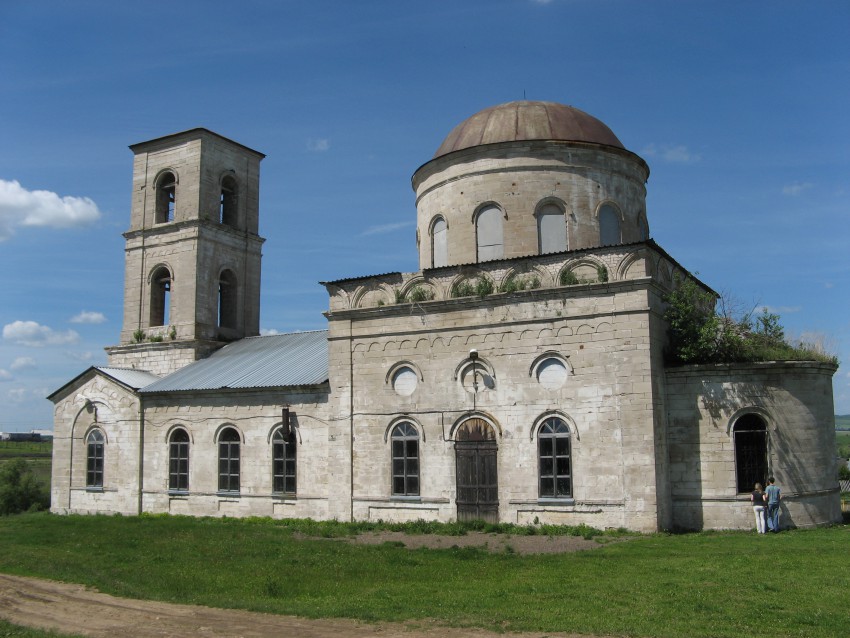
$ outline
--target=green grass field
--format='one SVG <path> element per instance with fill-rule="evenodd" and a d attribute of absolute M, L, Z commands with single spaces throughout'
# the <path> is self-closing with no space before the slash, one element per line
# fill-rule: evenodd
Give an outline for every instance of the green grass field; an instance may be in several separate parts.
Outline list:
<path fill-rule="evenodd" d="M 0 637 L 5 638 L 57 638 L 61 636 L 63 638 L 75 638 L 69 634 L 61 634 L 50 631 L 26 628 L 8 623 L 0 619 Z"/>
<path fill-rule="evenodd" d="M 847 594 L 850 589 L 850 572 L 847 568 L 850 526 L 793 531 L 774 536 L 734 533 L 645 536 L 590 551 L 553 555 L 523 556 L 511 553 L 491 554 L 482 549 L 409 550 L 393 544 L 370 546 L 299 537 L 297 524 L 261 519 L 200 519 L 159 516 L 129 517 L 62 517 L 41 513 L 0 518 L 0 535 L 3 539 L 0 571 L 86 584 L 115 595 L 314 617 L 344 617 L 370 621 L 432 620 L 449 625 L 512 631 L 554 631 L 658 637 L 843 636 L 848 635 Z"/>
<path fill-rule="evenodd" d="M 846 432 L 836 431 L 836 447 L 838 456 L 845 459 L 850 458 L 850 432 Z"/>
<path fill-rule="evenodd" d="M 15 458 L 22 458 L 26 459 L 37 479 L 49 490 L 51 478 L 52 454 L 52 442 L 38 442 L 40 443 L 0 441 L 0 464 Z"/>

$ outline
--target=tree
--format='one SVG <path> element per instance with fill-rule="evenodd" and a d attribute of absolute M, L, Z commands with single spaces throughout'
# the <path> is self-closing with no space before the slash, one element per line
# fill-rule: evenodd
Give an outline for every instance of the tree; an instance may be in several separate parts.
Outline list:
<path fill-rule="evenodd" d="M 674 283 L 674 289 L 663 299 L 668 305 L 664 316 L 668 326 L 669 345 L 667 355 L 669 360 L 675 363 L 722 363 L 793 360 L 821 361 L 837 365 L 837 358 L 803 342 L 793 345 L 788 343 L 778 315 L 763 307 L 761 314 L 754 317 L 754 310 L 745 311 L 727 296 L 718 296 L 700 287 L 694 279 L 677 277 Z"/>
<path fill-rule="evenodd" d="M 14 459 L 0 465 L 0 515 L 7 515 L 27 511 L 37 511 L 49 508 L 50 502 L 49 493 L 45 490 L 32 473 L 30 466 L 24 459 Z"/>

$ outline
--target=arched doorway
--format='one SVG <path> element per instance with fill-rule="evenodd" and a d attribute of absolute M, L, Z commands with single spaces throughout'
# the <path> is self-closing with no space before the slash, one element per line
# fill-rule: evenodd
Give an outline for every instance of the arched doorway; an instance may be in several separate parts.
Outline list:
<path fill-rule="evenodd" d="M 735 453 L 736 487 L 738 493 L 748 493 L 752 491 L 756 482 L 766 485 L 766 479 L 769 473 L 767 453 L 768 441 L 768 432 L 764 421 L 758 414 L 748 413 L 738 418 L 733 426 L 733 432 Z"/>
<path fill-rule="evenodd" d="M 497 447 L 495 432 L 492 426 L 481 418 L 471 418 L 459 426 L 455 438 L 456 461 L 457 517 L 459 521 L 464 521 L 480 519 L 489 522 L 498 522 L 498 504 Z"/>

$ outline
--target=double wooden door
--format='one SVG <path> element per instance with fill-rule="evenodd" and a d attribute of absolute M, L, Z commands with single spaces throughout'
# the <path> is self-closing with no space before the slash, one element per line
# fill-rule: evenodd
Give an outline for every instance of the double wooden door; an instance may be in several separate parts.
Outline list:
<path fill-rule="evenodd" d="M 498 522 L 498 504 L 497 445 L 492 427 L 481 419 L 472 419 L 460 427 L 455 445 L 456 459 L 457 518 L 460 522 L 479 519 L 489 522 Z"/>

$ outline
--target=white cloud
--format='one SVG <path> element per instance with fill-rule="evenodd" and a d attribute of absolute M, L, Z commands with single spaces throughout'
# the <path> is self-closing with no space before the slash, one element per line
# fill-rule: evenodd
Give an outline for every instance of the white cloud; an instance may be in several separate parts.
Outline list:
<path fill-rule="evenodd" d="M 260 333 L 261 336 L 268 336 L 280 334 L 280 333 L 277 329 L 269 328 L 261 328 Z"/>
<path fill-rule="evenodd" d="M 329 150 L 330 146 L 330 141 L 325 138 L 321 138 L 317 139 L 308 139 L 307 144 L 307 149 L 312 152 L 324 152 Z"/>
<path fill-rule="evenodd" d="M 800 183 L 802 182 L 795 182 L 790 184 L 786 185 L 782 188 L 782 194 L 789 196 L 796 196 L 813 187 L 813 184 L 808 182 Z"/>
<path fill-rule="evenodd" d="M 414 226 L 416 222 L 409 221 L 404 222 L 400 222 L 375 226 L 369 227 L 359 235 L 362 236 L 366 236 L 370 235 L 391 233 L 397 230 Z"/>
<path fill-rule="evenodd" d="M 82 352 L 78 352 L 66 351 L 65 354 L 70 358 L 78 361 L 85 362 L 89 362 L 93 360 L 94 356 L 92 352 L 88 351 Z"/>
<path fill-rule="evenodd" d="M 0 242 L 12 236 L 17 226 L 27 226 L 61 228 L 67 228 L 88 224 L 100 218 L 101 214 L 97 206 L 90 198 L 69 196 L 61 197 L 55 193 L 41 190 L 29 191 L 24 188 L 16 181 L 8 181 L 0 179 Z"/>
<path fill-rule="evenodd" d="M 643 149 L 642 154 L 648 157 L 658 157 L 665 161 L 672 163 L 685 164 L 690 164 L 698 162 L 702 159 L 702 155 L 692 152 L 683 145 L 663 145 L 649 144 Z"/>
<path fill-rule="evenodd" d="M 33 321 L 16 321 L 3 327 L 3 338 L 22 345 L 37 347 L 75 343 L 79 340 L 79 334 L 72 330 L 65 332 L 57 332 L 46 326 L 41 325 Z"/>
<path fill-rule="evenodd" d="M 12 363 L 10 367 L 11 370 L 16 370 L 31 369 L 36 367 L 36 362 L 33 358 L 29 357 L 17 357 Z"/>
<path fill-rule="evenodd" d="M 70 319 L 70 322 L 84 324 L 97 324 L 104 323 L 107 319 L 102 313 L 98 312 L 84 310 Z"/>
<path fill-rule="evenodd" d="M 0 369 L 0 382 L 10 381 L 14 378 L 12 374 L 7 371 L 3 369 Z"/>
<path fill-rule="evenodd" d="M 26 397 L 26 390 L 23 388 L 15 388 L 11 389 L 7 392 L 7 396 L 10 401 L 17 403 L 23 401 Z"/>

